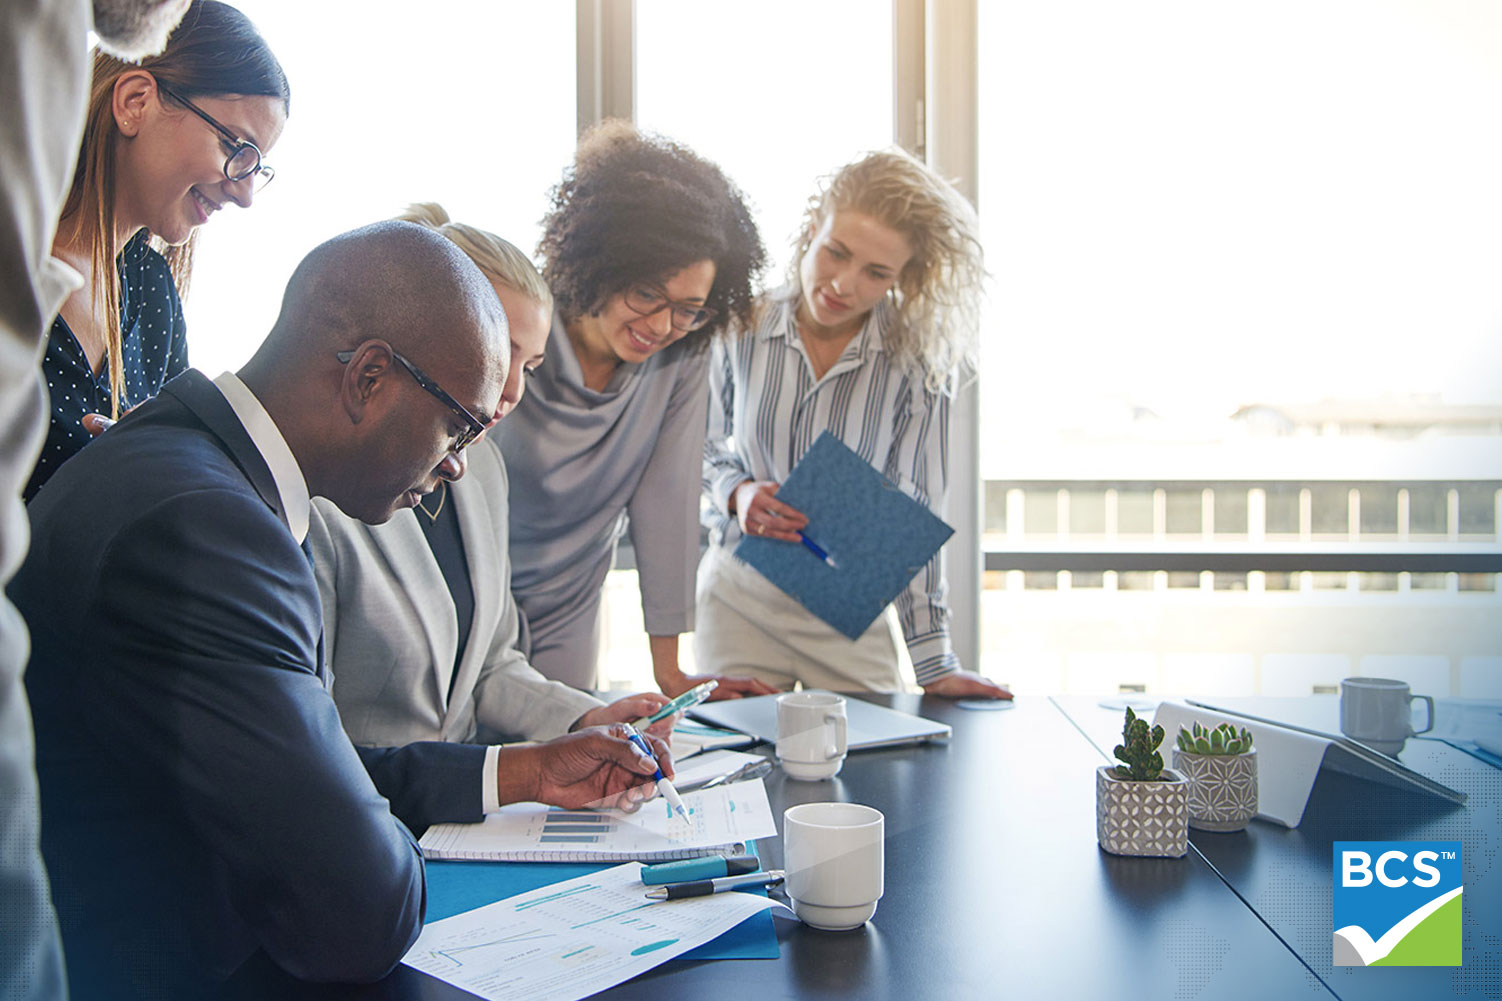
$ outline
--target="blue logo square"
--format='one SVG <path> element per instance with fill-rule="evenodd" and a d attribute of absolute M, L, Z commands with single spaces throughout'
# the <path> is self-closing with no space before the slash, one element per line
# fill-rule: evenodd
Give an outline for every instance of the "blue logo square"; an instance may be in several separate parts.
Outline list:
<path fill-rule="evenodd" d="M 1378 842 L 1334 842 L 1333 937 L 1333 966 L 1460 966 L 1462 961 L 1462 845 L 1458 842 L 1382 841 Z"/>

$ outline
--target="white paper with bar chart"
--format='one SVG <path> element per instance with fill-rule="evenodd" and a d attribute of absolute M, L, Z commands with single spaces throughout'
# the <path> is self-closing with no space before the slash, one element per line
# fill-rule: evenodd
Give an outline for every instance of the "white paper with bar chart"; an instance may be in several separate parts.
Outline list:
<path fill-rule="evenodd" d="M 722 934 L 756 912 L 785 906 L 756 893 L 730 892 L 670 902 L 646 901 L 638 865 L 629 864 L 543 887 L 426 925 L 402 962 L 489 1001 L 577 1001 L 625 981 Z"/>
<path fill-rule="evenodd" d="M 687 819 L 674 816 L 662 798 L 652 799 L 633 814 L 618 810 L 567 810 L 533 803 L 508 805 L 477 824 L 443 824 L 431 826 L 419 842 L 427 858 L 437 860 L 578 861 L 666 860 L 742 851 L 747 841 L 776 835 L 776 828 L 763 783 L 758 779 L 686 793 L 683 797 L 688 813 Z"/>

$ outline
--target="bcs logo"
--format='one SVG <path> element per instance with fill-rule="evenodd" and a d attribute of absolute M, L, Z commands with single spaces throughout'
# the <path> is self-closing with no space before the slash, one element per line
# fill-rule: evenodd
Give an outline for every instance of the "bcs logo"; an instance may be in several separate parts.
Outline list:
<path fill-rule="evenodd" d="M 1334 842 L 1333 939 L 1333 966 L 1460 966 L 1462 961 L 1462 879 L 1460 842 Z"/>

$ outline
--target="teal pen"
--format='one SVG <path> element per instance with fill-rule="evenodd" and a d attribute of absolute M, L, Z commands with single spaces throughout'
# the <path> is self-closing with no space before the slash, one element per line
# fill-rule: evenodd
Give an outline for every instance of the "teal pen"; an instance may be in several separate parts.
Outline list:
<path fill-rule="evenodd" d="M 706 700 L 718 685 L 718 680 L 711 679 L 674 698 L 650 715 L 636 720 L 633 725 L 638 727 L 649 726 L 674 713 L 683 711 Z"/>
<path fill-rule="evenodd" d="M 716 856 L 682 860 L 643 867 L 640 880 L 645 884 L 651 886 L 754 873 L 760 869 L 760 859 L 755 855 Z"/>

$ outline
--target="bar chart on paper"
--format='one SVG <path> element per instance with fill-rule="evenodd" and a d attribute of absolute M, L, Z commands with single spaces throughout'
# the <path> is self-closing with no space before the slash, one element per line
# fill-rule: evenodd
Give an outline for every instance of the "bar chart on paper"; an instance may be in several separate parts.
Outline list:
<path fill-rule="evenodd" d="M 720 935 L 753 914 L 774 904 L 765 896 L 732 892 L 694 899 L 689 907 L 644 900 L 639 864 L 630 863 L 512 897 L 426 926 L 403 961 L 416 969 L 494 1001 L 573 1001 L 619 983 Z"/>
<path fill-rule="evenodd" d="M 777 833 L 763 783 L 758 780 L 700 790 L 683 795 L 688 818 L 675 817 L 661 799 L 650 801 L 634 814 L 616 810 L 564 810 L 537 804 L 514 804 L 487 816 L 481 823 L 433 825 L 422 837 L 421 846 L 427 858 L 453 860 L 578 861 L 662 860 L 737 849 L 747 841 Z"/>

